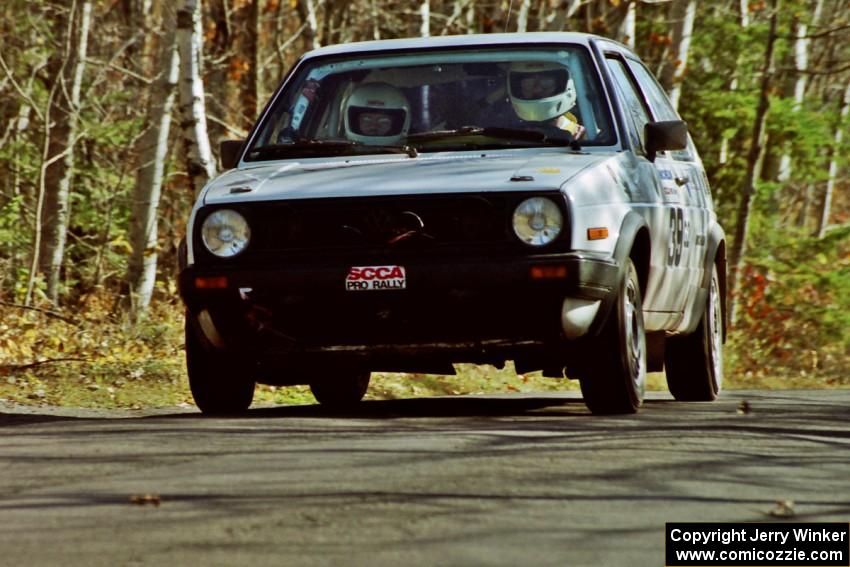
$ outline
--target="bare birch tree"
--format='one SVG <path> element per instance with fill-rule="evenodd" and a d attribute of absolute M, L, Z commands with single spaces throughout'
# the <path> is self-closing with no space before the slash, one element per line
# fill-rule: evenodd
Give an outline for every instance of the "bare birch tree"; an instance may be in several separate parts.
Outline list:
<path fill-rule="evenodd" d="M 158 75 L 151 85 L 149 103 L 145 120 L 146 130 L 136 143 L 136 152 L 140 160 L 133 192 L 130 232 L 130 243 L 132 250 L 128 263 L 127 281 L 129 290 L 129 307 L 132 320 L 147 310 L 154 287 L 157 263 L 158 211 L 169 138 L 171 117 L 179 72 L 179 58 L 175 41 L 175 15 L 166 9 L 157 65 Z"/>
<path fill-rule="evenodd" d="M 627 0 L 625 8 L 626 12 L 620 25 L 617 32 L 616 39 L 626 45 L 631 49 L 635 49 L 636 26 L 637 12 L 637 0 Z"/>
<path fill-rule="evenodd" d="M 798 112 L 802 107 L 805 96 L 808 80 L 809 54 L 811 41 L 808 36 L 809 28 L 805 21 L 798 21 L 796 28 L 796 38 L 794 44 L 794 65 L 797 76 L 794 83 L 793 96 L 793 112 Z M 781 156 L 777 178 L 781 182 L 789 180 L 792 172 L 791 157 L 787 147 Z M 811 21 L 811 28 L 819 25 L 823 10 L 823 0 L 816 0 Z"/>
<path fill-rule="evenodd" d="M 430 29 L 430 0 L 423 0 L 420 6 L 421 23 L 420 30 L 420 37 L 430 37 L 431 34 Z"/>
<path fill-rule="evenodd" d="M 303 33 L 306 43 L 306 48 L 309 50 L 320 48 L 321 44 L 319 37 L 319 29 L 316 8 L 316 0 L 298 0 L 295 6 L 302 20 L 306 26 Z"/>
<path fill-rule="evenodd" d="M 819 238 L 823 237 L 829 224 L 833 195 L 838 173 L 840 154 L 840 149 L 843 139 L 845 123 L 847 118 L 850 113 L 850 79 L 848 79 L 842 98 L 839 120 L 834 133 L 834 146 L 832 150 L 829 166 L 829 171 L 820 219 L 817 234 Z"/>
<path fill-rule="evenodd" d="M 176 35 L 180 60 L 179 85 L 179 102 L 183 141 L 186 154 L 186 166 L 193 190 L 196 196 L 216 171 L 207 130 L 204 93 L 204 87 L 201 77 L 202 37 L 199 0 L 184 0 L 177 12 Z"/>
<path fill-rule="evenodd" d="M 673 23 L 672 44 L 672 59 L 667 61 L 663 68 L 659 79 L 662 85 L 668 92 L 674 108 L 678 108 L 678 104 L 681 93 L 682 84 L 687 67 L 690 46 L 696 14 L 697 0 L 674 0 L 671 6 L 671 18 Z"/>
<path fill-rule="evenodd" d="M 802 107 L 808 83 L 809 57 L 811 39 L 809 35 L 809 28 L 817 28 L 823 11 L 823 0 L 815 0 L 810 25 L 803 17 L 795 16 L 793 24 L 793 31 L 795 38 L 793 42 L 793 48 L 788 55 L 789 60 L 793 65 L 794 72 L 783 88 L 782 96 L 793 101 L 792 112 L 797 113 Z M 771 151 L 768 152 L 763 175 L 764 179 L 784 183 L 790 180 L 792 172 L 792 165 L 791 144 L 778 139 Z M 780 194 L 784 188 L 780 188 L 777 192 L 777 197 L 781 202 Z M 811 193 L 811 188 L 807 187 L 806 194 Z"/>
<path fill-rule="evenodd" d="M 522 0 L 519 6 L 517 14 L 517 32 L 522 33 L 528 31 L 528 20 L 529 12 L 531 5 L 531 0 Z"/>
<path fill-rule="evenodd" d="M 40 222 L 42 234 L 35 253 L 40 272 L 46 277 L 47 295 L 51 302 L 58 303 L 59 279 L 64 256 L 70 212 L 70 196 L 74 165 L 74 151 L 78 136 L 81 85 L 85 68 L 92 4 L 87 0 L 80 5 L 74 0 L 67 3 L 67 21 L 58 20 L 64 32 L 65 44 L 64 58 L 54 79 L 59 82 L 49 113 L 49 120 L 54 123 L 45 160 L 51 164 L 45 170 L 43 199 Z"/>

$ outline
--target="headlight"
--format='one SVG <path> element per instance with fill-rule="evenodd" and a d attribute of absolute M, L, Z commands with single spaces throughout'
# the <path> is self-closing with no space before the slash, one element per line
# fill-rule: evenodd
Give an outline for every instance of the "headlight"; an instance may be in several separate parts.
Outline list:
<path fill-rule="evenodd" d="M 513 228 L 516 235 L 524 243 L 536 246 L 542 246 L 550 243 L 559 235 L 563 227 L 563 216 L 558 206 L 551 199 L 540 197 L 535 197 L 526 200 L 519 204 L 515 210 L 513 217 Z"/>
<path fill-rule="evenodd" d="M 249 225 L 243 216 L 237 212 L 229 209 L 221 209 L 210 214 L 203 222 L 201 232 L 203 243 L 210 252 L 219 257 L 232 257 L 244 251 L 250 240 L 251 233 Z"/>

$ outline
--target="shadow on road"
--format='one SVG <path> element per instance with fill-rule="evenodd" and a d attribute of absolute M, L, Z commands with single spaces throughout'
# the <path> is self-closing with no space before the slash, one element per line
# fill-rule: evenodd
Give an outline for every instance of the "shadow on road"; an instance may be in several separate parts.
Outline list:
<path fill-rule="evenodd" d="M 520 416 L 531 414 L 546 409 L 558 408 L 559 411 L 573 415 L 588 414 L 581 398 L 561 396 L 529 397 L 465 397 L 454 397 L 411 398 L 390 400 L 368 400 L 344 410 L 332 410 L 319 405 L 285 406 L 252 409 L 241 417 L 259 418 L 274 417 L 331 417 L 380 419 L 384 418 L 451 417 Z M 552 415 L 551 411 L 546 411 L 547 415 Z"/>
<path fill-rule="evenodd" d="M 209 416 L 201 414 L 195 409 L 180 411 L 176 408 L 163 408 L 159 410 L 95 410 L 63 408 L 38 408 L 34 407 L 0 408 L 0 426 L 9 426 L 68 420 L 139 419 L 177 418 L 182 419 L 257 419 L 280 418 L 363 418 L 378 419 L 387 418 L 521 416 L 557 407 L 560 413 L 574 415 L 588 414 L 581 397 L 560 396 L 524 397 L 498 397 L 480 396 L 412 398 L 389 400 L 368 400 L 343 410 L 332 410 L 317 404 L 290 406 L 254 407 L 241 414 Z"/>

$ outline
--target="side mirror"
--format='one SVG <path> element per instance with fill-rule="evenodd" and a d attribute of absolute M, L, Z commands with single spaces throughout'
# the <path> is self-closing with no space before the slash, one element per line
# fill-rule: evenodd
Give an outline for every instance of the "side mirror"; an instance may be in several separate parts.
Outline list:
<path fill-rule="evenodd" d="M 226 170 L 234 168 L 238 163 L 241 152 L 244 144 L 244 140 L 225 140 L 220 142 L 220 160 L 222 169 Z"/>
<path fill-rule="evenodd" d="M 681 150 L 687 148 L 688 140 L 688 131 L 686 122 L 679 120 L 651 122 L 645 125 L 645 142 L 648 160 L 655 162 L 657 152 L 671 150 Z"/>

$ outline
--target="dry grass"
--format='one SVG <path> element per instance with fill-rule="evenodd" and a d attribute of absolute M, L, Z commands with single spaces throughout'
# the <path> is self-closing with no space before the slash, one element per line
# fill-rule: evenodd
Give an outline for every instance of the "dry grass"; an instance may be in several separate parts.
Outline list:
<path fill-rule="evenodd" d="M 0 305 L 0 400 L 24 404 L 109 408 L 159 407 L 192 404 L 184 369 L 181 305 L 158 301 L 146 322 L 131 327 L 122 316 L 114 314 L 110 297 L 94 295 L 82 299 L 78 305 L 63 312 L 63 319 L 38 311 Z M 579 387 L 575 381 L 544 378 L 538 374 L 516 375 L 511 364 L 500 370 L 489 366 L 457 365 L 457 376 L 379 373 L 374 375 L 367 398 L 384 399 L 471 394 L 575 390 Z M 811 371 L 790 375 L 768 365 L 756 370 L 735 368 L 737 350 L 743 342 L 738 338 L 727 349 L 727 389 L 754 388 L 831 388 L 850 387 L 850 377 L 823 376 L 813 367 Z M 262 385 L 254 398 L 257 403 L 296 404 L 315 403 L 307 387 L 277 388 Z M 663 374 L 651 374 L 648 385 L 651 390 L 666 390 Z"/>

